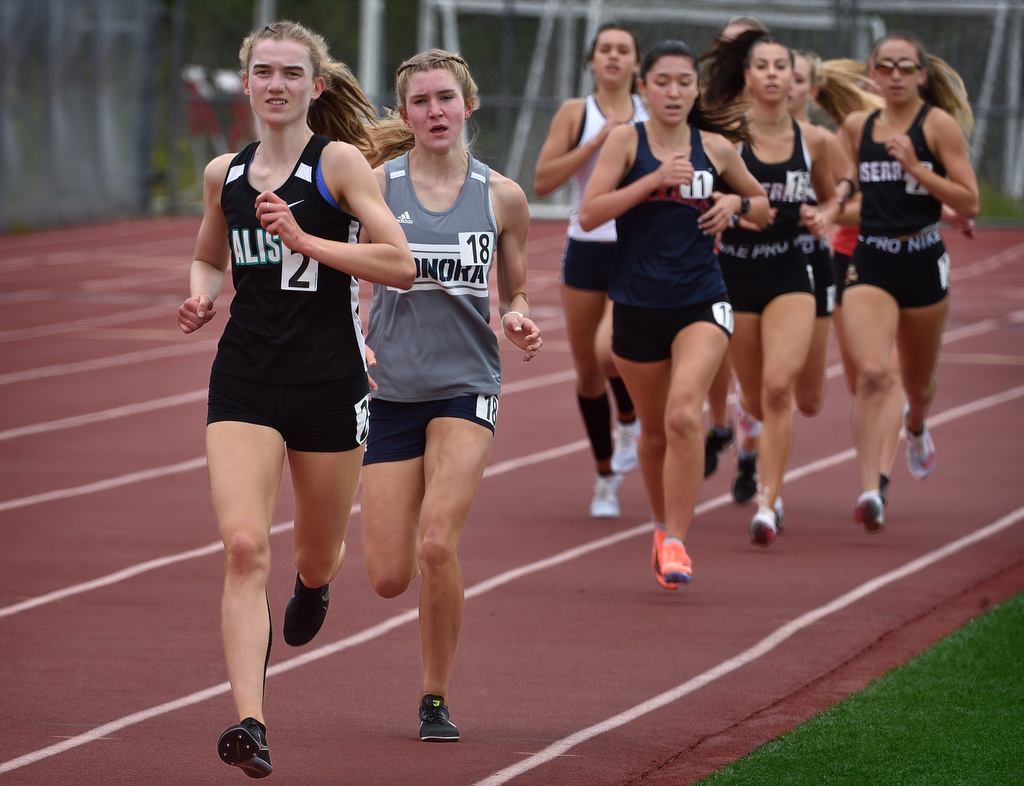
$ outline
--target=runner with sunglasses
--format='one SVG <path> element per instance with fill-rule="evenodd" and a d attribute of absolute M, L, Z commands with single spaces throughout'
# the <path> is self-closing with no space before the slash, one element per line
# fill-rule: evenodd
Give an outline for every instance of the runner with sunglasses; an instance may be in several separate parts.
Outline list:
<path fill-rule="evenodd" d="M 915 37 L 895 32 L 878 41 L 869 57 L 869 73 L 886 105 L 882 110 L 851 113 L 842 128 L 856 167 L 837 186 L 841 199 L 848 199 L 858 188 L 862 191 L 860 235 L 844 281 L 842 320 L 849 355 L 856 375 L 853 427 L 862 491 L 854 506 L 854 519 L 870 533 L 884 529 L 884 509 L 878 486 L 884 430 L 883 406 L 890 373 L 890 354 L 894 341 L 899 349 L 900 373 L 907 402 L 904 413 L 910 471 L 917 480 L 927 477 L 935 467 L 935 449 L 924 421 L 936 390 L 935 372 L 949 303 L 950 263 L 938 230 L 943 202 L 968 221 L 979 213 L 978 187 L 965 140 L 974 124 L 963 81 L 944 61 L 928 55 Z"/>

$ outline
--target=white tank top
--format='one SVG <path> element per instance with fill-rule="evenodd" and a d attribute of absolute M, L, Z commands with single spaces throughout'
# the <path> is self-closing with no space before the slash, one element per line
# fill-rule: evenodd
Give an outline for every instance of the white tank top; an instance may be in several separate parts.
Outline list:
<path fill-rule="evenodd" d="M 584 190 L 595 167 L 598 155 L 600 151 L 596 151 L 592 157 L 573 174 L 573 203 L 568 232 L 570 239 L 592 242 L 612 242 L 616 241 L 615 221 L 611 220 L 588 232 L 581 228 L 579 222 L 579 213 Z M 584 143 L 598 134 L 607 121 L 598 107 L 595 96 L 591 95 L 586 98 L 582 130 L 578 145 Z M 634 113 L 631 123 L 642 122 L 648 119 L 648 114 L 640 96 L 633 94 Z"/>

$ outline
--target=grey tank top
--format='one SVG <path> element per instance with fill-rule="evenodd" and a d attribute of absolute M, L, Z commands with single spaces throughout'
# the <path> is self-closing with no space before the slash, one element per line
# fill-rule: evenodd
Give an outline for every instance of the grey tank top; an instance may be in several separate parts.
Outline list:
<path fill-rule="evenodd" d="M 465 395 L 496 395 L 500 392 L 501 370 L 497 339 L 490 325 L 490 295 L 488 283 L 496 249 L 497 231 L 488 188 L 490 169 L 470 156 L 468 174 L 455 204 L 445 212 L 426 211 L 417 198 L 410 182 L 408 153 L 385 164 L 387 204 L 405 231 L 417 268 L 415 283 L 409 291 L 375 284 L 366 342 L 376 354 L 377 366 L 370 372 L 379 389 L 372 395 L 385 401 L 414 402 L 453 398 Z"/>

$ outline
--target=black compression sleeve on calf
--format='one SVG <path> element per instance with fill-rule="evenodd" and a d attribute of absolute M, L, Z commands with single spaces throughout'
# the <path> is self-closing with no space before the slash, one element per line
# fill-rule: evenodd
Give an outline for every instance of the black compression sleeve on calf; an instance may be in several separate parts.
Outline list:
<path fill-rule="evenodd" d="M 613 451 L 610 421 L 611 415 L 610 402 L 606 392 L 597 398 L 589 399 L 578 395 L 578 402 L 595 457 L 599 461 L 610 459 Z"/>
<path fill-rule="evenodd" d="M 620 377 L 609 377 L 609 382 L 616 400 L 616 404 L 620 415 L 628 413 L 633 413 L 634 405 L 625 385 Z"/>

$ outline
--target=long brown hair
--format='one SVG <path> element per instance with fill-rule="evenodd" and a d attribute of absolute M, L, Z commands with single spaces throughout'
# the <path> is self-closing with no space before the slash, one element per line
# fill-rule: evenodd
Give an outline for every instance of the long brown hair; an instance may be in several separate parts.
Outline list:
<path fill-rule="evenodd" d="M 693 106 L 686 121 L 699 129 L 719 134 L 733 141 L 749 141 L 749 133 L 744 106 L 731 104 L 708 107 L 704 99 L 702 92 L 698 92 Z M 660 58 L 668 56 L 685 57 L 693 63 L 699 83 L 701 67 L 700 59 L 689 45 L 677 40 L 665 40 L 651 47 L 645 54 L 640 64 L 639 77 L 642 81 L 648 72 Z"/>

